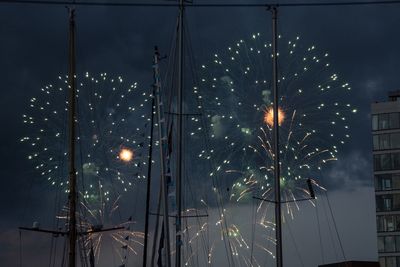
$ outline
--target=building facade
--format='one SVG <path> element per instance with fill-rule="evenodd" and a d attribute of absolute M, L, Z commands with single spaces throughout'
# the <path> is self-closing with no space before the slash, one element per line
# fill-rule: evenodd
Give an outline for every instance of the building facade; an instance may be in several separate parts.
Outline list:
<path fill-rule="evenodd" d="M 400 267 L 400 91 L 389 92 L 389 99 L 385 102 L 373 103 L 371 107 L 372 113 L 373 155 L 373 163 L 375 188 L 378 249 L 379 261 L 381 267 Z"/>

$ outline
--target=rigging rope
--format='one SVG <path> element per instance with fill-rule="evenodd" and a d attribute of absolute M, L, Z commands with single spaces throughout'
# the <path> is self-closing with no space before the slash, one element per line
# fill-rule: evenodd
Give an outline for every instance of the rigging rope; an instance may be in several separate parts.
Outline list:
<path fill-rule="evenodd" d="M 338 230 L 336 222 L 331 205 L 329 199 L 327 191 L 325 191 L 325 194 L 327 202 L 332 219 L 334 226 L 335 231 L 340 247 L 341 251 L 344 261 L 348 260 L 346 258 L 346 257 L 342 243 Z"/>
<path fill-rule="evenodd" d="M 290 236 L 293 242 L 294 248 L 295 246 L 295 251 L 298 257 L 300 262 L 303 267 L 305 266 L 300 252 L 297 244 L 292 231 L 290 226 L 289 219 L 286 223 L 287 227 L 289 231 Z"/>
<path fill-rule="evenodd" d="M 272 6 L 279 7 L 321 7 L 344 6 L 361 6 L 384 5 L 391 5 L 400 4 L 400 0 L 388 0 L 384 1 L 359 1 L 337 2 L 327 2 L 323 3 L 319 2 L 306 2 L 276 3 L 250 3 L 246 4 L 234 3 L 210 3 L 200 4 L 192 3 L 184 6 L 186 7 L 195 8 L 247 8 L 268 7 Z M 138 2 L 134 3 L 124 2 L 101 2 L 75 1 L 72 3 L 76 6 L 88 6 L 127 7 L 172 7 L 174 8 L 179 7 L 179 4 L 173 3 L 168 3 L 156 2 L 152 3 Z M 32 0 L 0 0 L 0 3 L 11 4 L 21 4 L 44 5 L 70 5 L 72 1 Z"/>
<path fill-rule="evenodd" d="M 315 204 L 316 221 L 317 219 L 318 234 L 320 246 L 321 259 L 323 264 L 325 264 L 324 248 L 323 246 L 321 233 L 321 229 L 319 216 L 318 203 Z"/>
<path fill-rule="evenodd" d="M 222 186 L 219 182 L 222 179 L 219 179 L 219 175 L 216 173 L 212 178 L 213 187 L 218 191 L 216 198 L 217 206 L 221 222 L 221 227 L 224 244 L 228 258 L 228 262 L 229 266 L 235 266 L 235 262 L 233 256 L 232 245 L 228 235 L 228 229 L 229 229 L 226 218 L 224 204 L 220 190 Z M 191 42 L 190 33 L 187 33 L 189 52 L 189 61 L 191 64 L 191 69 L 194 81 L 194 83 L 200 91 L 201 89 L 198 77 L 194 70 L 197 65 L 195 62 L 193 50 Z M 209 154 L 212 150 L 208 139 L 210 135 L 210 131 L 208 127 L 208 123 L 205 121 L 204 114 L 200 117 L 201 124 L 204 131 L 202 131 L 203 135 L 203 139 L 205 143 L 206 150 Z M 217 169 L 213 160 L 211 160 L 212 156 L 210 153 L 210 160 L 207 161 L 211 170 Z M 201 110 L 205 111 L 201 98 L 197 97 L 195 98 L 197 103 Z"/>
<path fill-rule="evenodd" d="M 251 238 L 252 242 L 251 243 L 250 262 L 250 266 L 252 267 L 253 265 L 254 256 L 253 255 L 254 251 L 255 235 L 255 226 L 257 222 L 257 207 L 256 203 L 257 201 L 256 199 L 252 199 L 252 214 L 253 212 L 252 221 Z"/>

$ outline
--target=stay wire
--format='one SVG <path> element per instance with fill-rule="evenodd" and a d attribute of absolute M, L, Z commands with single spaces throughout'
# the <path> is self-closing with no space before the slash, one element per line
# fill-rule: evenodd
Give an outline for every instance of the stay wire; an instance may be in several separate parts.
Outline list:
<path fill-rule="evenodd" d="M 219 190 L 221 188 L 220 179 L 218 179 L 217 174 L 212 176 L 213 187 L 218 190 L 216 200 L 220 218 L 222 222 L 221 227 L 225 249 L 227 254 L 229 266 L 235 266 L 235 261 L 233 255 L 232 245 L 228 235 L 228 227 L 226 218 L 224 210 L 225 210 L 223 200 Z M 197 65 L 195 61 L 193 50 L 191 42 L 190 34 L 188 31 L 189 49 L 189 59 L 192 64 L 192 68 L 191 69 L 194 81 L 200 92 L 200 85 L 198 77 L 195 72 L 195 66 Z M 208 125 L 205 121 L 204 115 L 203 113 L 201 117 L 200 115 L 202 126 L 205 131 L 202 131 L 205 142 L 206 150 L 209 154 L 212 149 L 208 140 L 210 135 L 210 131 Z M 202 101 L 196 96 L 197 103 L 201 110 L 205 111 Z M 216 167 L 214 161 L 208 161 L 210 169 L 215 171 Z"/>
<path fill-rule="evenodd" d="M 335 256 L 337 260 L 341 260 L 340 252 L 337 251 L 341 249 L 338 249 L 336 243 L 334 239 L 333 232 L 334 232 L 332 229 L 331 222 L 330 222 L 327 210 L 325 207 L 326 203 L 325 205 L 324 201 L 321 201 L 323 206 L 323 209 L 326 220 L 329 230 L 329 235 L 332 246 L 332 247 L 334 250 Z"/>
<path fill-rule="evenodd" d="M 168 104 L 167 109 L 169 113 L 173 112 L 173 108 L 172 108 L 174 92 L 173 87 L 174 89 L 174 79 L 176 70 L 177 52 L 176 53 L 177 47 L 178 38 L 179 24 L 179 16 L 177 16 L 176 23 L 173 32 L 171 42 L 170 50 L 169 51 L 167 68 L 165 73 L 164 80 L 166 81 L 165 92 L 159 92 L 164 95 L 165 99 L 168 99 L 167 104 Z M 168 131 L 173 119 L 170 115 L 166 116 L 167 120 L 166 124 L 168 128 L 166 129 L 168 133 Z"/>
<path fill-rule="evenodd" d="M 193 55 L 193 51 L 192 46 L 189 29 L 189 24 L 185 15 L 184 19 L 185 25 L 187 25 L 185 29 L 185 34 L 186 38 L 185 40 L 187 44 L 186 46 L 187 51 L 186 52 L 190 55 Z M 202 223 L 199 216 L 199 208 L 196 201 L 195 201 L 193 196 L 195 195 L 193 192 L 190 181 L 188 181 L 187 185 L 188 183 L 189 190 L 191 194 L 194 205 L 196 217 L 196 219 L 199 229 L 201 230 L 202 224 Z M 209 244 L 209 239 L 204 237 L 203 231 L 201 231 L 203 233 L 201 234 L 203 246 L 203 252 L 205 253 L 205 257 L 208 258 Z M 192 75 L 195 73 L 194 68 L 194 64 L 192 59 L 193 58 L 189 56 L 188 59 L 189 67 L 192 71 L 191 70 Z M 191 79 L 195 79 L 194 75 Z M 208 217 L 208 211 L 206 211 L 207 215 Z M 186 172 L 188 171 L 186 167 Z M 187 144 L 186 146 L 183 147 L 187 147 Z"/>
<path fill-rule="evenodd" d="M 221 227 L 223 238 L 224 245 L 228 259 L 228 262 L 229 266 L 235 265 L 234 261 L 233 256 L 232 246 L 228 235 L 228 226 L 226 220 L 226 216 L 224 216 L 224 218 L 221 217 L 222 222 Z M 224 206 L 223 201 L 221 195 L 220 195 L 216 197 L 217 206 L 219 211 L 219 215 L 224 214 Z M 209 132 L 207 129 L 207 123 L 204 121 L 203 114 L 201 119 L 203 128 L 208 133 L 203 133 L 204 137 L 204 140 L 207 140 L 208 136 L 209 136 Z M 219 182 L 218 183 L 219 178 L 214 178 L 213 180 L 212 178 L 214 188 L 221 188 L 221 186 Z M 206 146 L 207 151 L 211 151 L 210 144 L 206 141 Z M 209 163 L 210 166 L 212 170 L 216 169 L 214 164 L 213 163 Z M 199 99 L 197 103 L 200 103 Z M 198 81 L 197 84 L 199 84 Z M 202 104 L 199 105 L 202 106 Z"/>
<path fill-rule="evenodd" d="M 347 6 L 362 6 L 385 5 L 389 5 L 400 4 L 400 0 L 388 0 L 384 1 L 360 1 L 338 2 L 327 2 L 323 3 L 319 2 L 306 2 L 276 3 L 236 3 L 209 3 L 199 4 L 193 3 L 185 5 L 185 7 L 196 8 L 248 8 L 269 7 L 273 6 L 278 7 L 318 7 Z M 137 2 L 135 3 L 125 2 L 106 2 L 98 1 L 94 2 L 82 1 L 74 1 L 74 6 L 111 7 L 169 7 L 174 8 L 179 7 L 179 3 L 152 2 L 154 3 Z M 33 0 L 0 0 L 0 3 L 9 4 L 20 4 L 43 5 L 70 5 L 71 1 Z"/>
<path fill-rule="evenodd" d="M 254 254 L 253 256 L 254 251 L 255 235 L 256 230 L 255 227 L 257 220 L 257 207 L 256 203 L 257 201 L 256 199 L 252 199 L 252 222 L 251 239 L 251 244 L 250 261 L 250 266 L 252 267 L 253 265 L 253 260 Z"/>
<path fill-rule="evenodd" d="M 346 258 L 346 257 L 342 242 L 338 230 L 335 218 L 333 212 L 330 202 L 329 197 L 327 191 L 325 191 L 325 194 L 327 202 L 331 216 L 333 223 L 335 231 L 340 247 L 341 251 L 344 261 L 348 260 Z"/>
<path fill-rule="evenodd" d="M 288 231 L 293 242 L 294 248 L 295 246 L 295 251 L 299 259 L 301 266 L 305 266 L 300 252 L 295 238 L 293 234 L 293 230 L 292 232 L 289 221 L 291 220 L 287 220 L 287 223 L 286 224 L 289 231 Z"/>
<path fill-rule="evenodd" d="M 318 230 L 318 234 L 320 246 L 321 259 L 323 264 L 325 264 L 324 248 L 323 245 L 321 233 L 321 229 L 319 216 L 318 201 L 315 205 L 315 211 L 317 223 Z"/>
<path fill-rule="evenodd" d="M 82 141 L 81 122 L 84 120 L 81 120 L 82 116 L 81 111 L 79 106 L 80 100 L 79 102 L 79 97 L 76 97 L 77 118 L 74 119 L 77 121 L 78 140 L 79 146 L 78 150 L 79 152 L 79 159 L 80 163 L 79 166 L 81 181 L 81 185 L 82 189 L 81 194 L 83 194 L 83 204 L 87 207 L 85 196 L 86 192 L 85 183 L 85 178 L 83 170 L 83 153 L 82 148 L 83 146 Z M 77 203 L 79 206 L 77 210 L 79 211 L 78 220 L 79 228 L 82 233 L 84 230 L 82 223 L 82 220 L 87 218 L 87 214 L 85 209 L 80 205 L 79 196 L 79 192 L 76 196 Z M 86 257 L 83 257 L 82 253 L 86 254 L 85 248 L 84 244 L 82 247 L 83 238 L 78 236 L 78 243 L 79 253 L 81 260 L 81 264 L 86 267 L 87 261 Z"/>
<path fill-rule="evenodd" d="M 65 237 L 64 242 L 62 257 L 61 262 L 61 267 L 64 267 L 66 263 L 67 246 L 68 239 L 66 238 Z"/>
<path fill-rule="evenodd" d="M 58 184 L 61 184 L 63 179 L 65 162 L 64 151 L 67 145 L 67 139 L 62 137 L 62 142 L 60 151 L 58 151 L 58 161 L 61 165 L 60 168 L 57 168 L 58 172 Z M 54 204 L 54 209 L 53 228 L 59 230 L 59 225 L 60 219 L 56 217 L 57 212 L 60 207 L 61 199 L 61 194 L 62 190 L 60 187 L 56 192 L 56 198 Z M 49 266 L 55 266 L 56 264 L 57 242 L 57 238 L 53 248 L 53 241 L 56 237 L 52 236 L 52 240 L 51 249 L 54 250 L 50 252 L 50 259 Z M 62 127 L 62 131 L 63 135 L 61 135 L 67 137 L 67 112 L 64 112 L 64 116 L 61 118 L 63 123 Z M 67 94 L 64 94 L 64 98 L 62 103 L 66 103 L 67 99 Z M 68 92 L 65 89 L 64 92 Z M 63 209 L 61 206 L 61 210 Z"/>
<path fill-rule="evenodd" d="M 185 166 L 187 165 L 185 163 L 184 165 L 184 169 L 186 181 L 187 186 L 188 194 L 190 194 L 192 201 L 194 205 L 194 210 L 195 212 L 197 225 L 200 232 L 201 232 L 202 246 L 205 258 L 207 258 L 208 253 L 206 252 L 210 250 L 208 246 L 207 247 L 208 241 L 204 236 L 202 229 L 202 223 L 200 219 L 199 209 L 194 197 L 195 195 L 194 193 L 189 178 L 188 180 L 189 175 L 188 170 Z M 184 139 L 187 143 L 187 138 L 184 138 Z M 184 147 L 188 147 L 186 144 Z M 196 241 L 198 241 L 198 238 L 196 238 Z M 199 253 L 195 254 L 198 256 Z M 199 250 L 198 247 L 197 250 Z M 192 250 L 191 253 L 193 253 Z"/>

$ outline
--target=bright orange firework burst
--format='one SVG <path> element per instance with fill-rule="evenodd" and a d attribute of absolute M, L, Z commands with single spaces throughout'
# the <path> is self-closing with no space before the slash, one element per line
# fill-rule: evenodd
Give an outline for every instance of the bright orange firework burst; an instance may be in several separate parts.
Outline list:
<path fill-rule="evenodd" d="M 119 153 L 119 159 L 120 159 L 125 162 L 129 162 L 134 158 L 134 154 L 133 150 L 126 148 L 122 148 Z"/>
<path fill-rule="evenodd" d="M 270 107 L 265 111 L 264 116 L 264 122 L 270 126 L 272 127 L 274 124 L 274 116 L 273 107 Z M 282 124 L 285 118 L 285 114 L 282 110 L 282 109 L 278 107 L 278 122 L 279 126 Z"/>

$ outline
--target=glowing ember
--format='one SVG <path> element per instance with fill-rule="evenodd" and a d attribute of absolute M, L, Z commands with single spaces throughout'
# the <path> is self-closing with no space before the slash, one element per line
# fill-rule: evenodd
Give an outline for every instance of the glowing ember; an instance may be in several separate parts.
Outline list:
<path fill-rule="evenodd" d="M 272 127 L 274 123 L 274 120 L 273 107 L 271 107 L 267 109 L 264 114 L 264 122 L 270 126 Z M 285 114 L 279 107 L 278 110 L 278 122 L 279 126 L 281 126 L 285 118 Z"/>
<path fill-rule="evenodd" d="M 124 148 L 120 150 L 119 155 L 119 159 L 120 159 L 125 162 L 129 162 L 133 159 L 134 155 L 133 151 L 129 149 L 125 148 Z"/>

